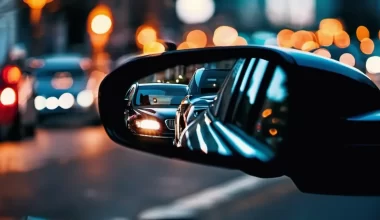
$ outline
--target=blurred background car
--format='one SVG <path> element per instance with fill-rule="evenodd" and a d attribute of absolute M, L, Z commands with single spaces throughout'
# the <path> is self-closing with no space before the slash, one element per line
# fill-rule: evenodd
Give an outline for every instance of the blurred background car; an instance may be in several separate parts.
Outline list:
<path fill-rule="evenodd" d="M 76 55 L 68 54 L 61 55 L 52 55 L 34 59 L 33 62 L 35 61 L 33 73 L 36 79 L 35 88 L 37 95 L 34 101 L 35 107 L 38 111 L 38 117 L 40 122 L 50 119 L 56 120 L 57 116 L 68 117 L 74 117 L 79 116 L 85 123 L 92 124 L 100 124 L 100 121 L 97 109 L 94 91 L 93 90 L 94 83 L 90 76 L 88 70 L 91 64 L 88 58 Z"/>
<path fill-rule="evenodd" d="M 35 96 L 36 96 L 34 88 L 34 79 L 29 73 L 25 72 L 16 64 L 9 63 L 5 65 L 1 71 L 0 88 L 0 127 L 1 141 L 14 140 L 20 140 L 26 137 L 34 136 L 36 127 L 37 117 L 36 110 L 33 105 Z"/>
<path fill-rule="evenodd" d="M 225 80 L 230 71 L 223 69 L 211 69 L 201 68 L 196 70 L 188 86 L 189 87 L 187 96 L 183 99 L 178 107 L 175 117 L 175 137 L 172 144 L 176 145 L 182 132 L 187 125 L 188 124 L 197 117 L 198 114 L 208 108 L 209 104 L 213 102 L 216 97 L 216 94 Z"/>
<path fill-rule="evenodd" d="M 174 136 L 174 121 L 176 110 L 181 101 L 187 93 L 187 85 L 181 84 L 153 83 L 145 84 L 136 83 L 130 88 L 126 94 L 125 103 L 125 121 L 128 128 L 133 134 L 146 141 L 156 143 L 172 143 Z"/>

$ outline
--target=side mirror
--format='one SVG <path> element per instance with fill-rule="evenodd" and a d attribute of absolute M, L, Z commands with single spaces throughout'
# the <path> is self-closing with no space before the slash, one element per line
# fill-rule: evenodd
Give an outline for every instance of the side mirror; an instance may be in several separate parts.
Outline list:
<path fill-rule="evenodd" d="M 272 47 L 250 46 L 237 46 L 235 47 L 220 47 L 175 51 L 139 57 L 124 64 L 113 71 L 102 81 L 99 92 L 99 107 L 104 127 L 111 139 L 126 147 L 168 157 L 209 165 L 241 170 L 251 175 L 265 178 L 278 177 L 284 175 L 289 176 L 301 191 L 311 193 L 361 195 L 371 193 L 380 193 L 379 186 L 380 182 L 371 171 L 380 165 L 380 140 L 372 138 L 370 143 L 364 140 L 366 136 L 358 135 L 369 129 L 380 129 L 380 122 L 369 123 L 359 120 L 353 121 L 348 119 L 380 109 L 380 91 L 372 81 L 358 70 L 328 59 L 309 53 Z M 147 106 L 139 105 L 133 107 L 137 114 L 126 128 L 123 115 L 125 93 L 133 83 L 147 79 L 175 78 L 177 69 L 182 71 L 184 67 L 198 68 L 219 62 L 223 64 L 232 63 L 228 66 L 229 74 L 219 91 L 217 99 L 182 130 L 176 130 L 181 122 L 176 115 L 177 105 L 168 102 L 176 96 L 182 96 L 181 89 L 186 90 L 186 85 L 159 83 L 140 83 L 135 93 L 142 89 L 149 99 L 157 98 L 158 102 Z M 171 143 L 175 133 L 179 133 L 178 142 L 174 147 Z M 139 74 L 130 75 L 124 73 L 131 72 L 139 68 Z M 347 135 L 359 137 L 355 139 L 347 139 Z M 362 142 L 366 145 L 358 147 Z"/>

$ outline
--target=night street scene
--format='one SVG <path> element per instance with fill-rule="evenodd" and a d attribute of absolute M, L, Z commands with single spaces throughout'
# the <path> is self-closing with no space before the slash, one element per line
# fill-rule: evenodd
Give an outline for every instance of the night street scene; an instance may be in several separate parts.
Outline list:
<path fill-rule="evenodd" d="M 206 219 L 310 220 L 329 219 L 380 219 L 380 194 L 347 195 L 345 194 L 303 193 L 287 174 L 270 178 L 258 177 L 243 169 L 235 169 L 198 163 L 193 159 L 181 159 L 162 156 L 156 151 L 173 152 L 184 146 L 204 153 L 200 160 L 209 155 L 215 145 L 219 154 L 234 155 L 246 145 L 253 146 L 270 145 L 275 153 L 286 151 L 286 147 L 280 149 L 286 136 L 280 132 L 291 128 L 287 112 L 288 102 L 284 97 L 278 106 L 270 103 L 270 86 L 265 98 L 268 107 L 254 105 L 252 94 L 267 90 L 251 89 L 255 83 L 259 86 L 258 71 L 263 67 L 262 76 L 272 69 L 273 77 L 263 81 L 284 92 L 288 87 L 282 85 L 287 75 L 280 72 L 270 59 L 241 56 L 212 60 L 214 57 L 198 58 L 210 61 L 192 63 L 191 55 L 186 66 L 179 63 L 186 55 L 179 55 L 172 66 L 159 69 L 153 58 L 139 68 L 133 67 L 123 74 L 136 82 L 125 82 L 125 98 L 112 107 L 113 95 L 118 98 L 119 83 L 111 83 L 112 72 L 135 58 L 168 52 L 235 46 L 248 47 L 253 45 L 275 51 L 292 49 L 307 54 L 310 63 L 322 60 L 354 72 L 369 81 L 372 90 L 380 89 L 380 1 L 321 0 L 60 0 L 2 0 L 0 7 L 0 219 L 56 220 Z M 113 111 L 99 110 L 101 98 L 112 96 L 108 109 L 115 109 L 123 105 L 122 134 L 110 130 L 104 122 L 110 118 Z M 244 135 L 256 141 L 239 142 L 231 132 L 221 132 L 219 140 L 209 126 L 217 127 L 218 123 L 233 130 L 250 127 Z M 363 99 L 363 112 L 375 109 L 380 101 L 369 92 L 354 100 Z M 332 86 L 319 85 L 321 90 L 332 88 L 340 94 L 346 93 L 345 80 Z M 220 150 L 228 141 L 242 147 L 236 151 Z M 305 111 L 311 121 L 319 119 L 317 109 L 310 113 Z M 379 135 L 374 135 L 370 145 L 380 147 Z M 309 139 L 301 145 L 307 150 L 309 144 L 315 146 L 316 140 Z M 115 141 L 118 135 L 130 141 L 130 145 Z M 357 140 L 338 130 L 336 136 Z M 107 80 L 108 91 L 103 93 L 101 83 Z M 297 96 L 307 100 L 312 96 L 305 92 Z M 334 118 L 342 110 L 331 107 Z M 322 82 L 312 75 L 307 82 Z M 217 114 L 227 108 L 224 120 Z M 323 129 L 332 130 L 332 124 L 326 123 Z M 234 87 L 241 91 L 239 96 L 234 96 Z M 361 177 L 352 175 L 352 181 L 360 181 Z M 229 93 L 230 103 L 222 102 Z M 327 181 L 315 178 L 314 184 Z M 148 67 L 158 70 L 147 74 Z M 362 106 L 346 105 L 353 110 Z M 335 102 L 342 103 L 350 99 L 343 98 Z M 317 163 L 328 163 L 322 157 Z M 144 147 L 148 143 L 154 142 L 153 147 Z M 301 65 L 301 61 L 294 58 L 293 62 Z M 306 133 L 307 128 L 296 127 Z M 249 170 L 256 169 L 253 162 Z M 251 115 L 254 109 L 261 112 Z M 337 166 L 344 167 L 338 160 Z M 374 128 L 371 134 L 379 131 Z"/>

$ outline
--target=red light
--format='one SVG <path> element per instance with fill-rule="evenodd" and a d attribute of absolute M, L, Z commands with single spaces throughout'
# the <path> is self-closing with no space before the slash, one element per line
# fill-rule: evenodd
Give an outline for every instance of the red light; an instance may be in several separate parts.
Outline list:
<path fill-rule="evenodd" d="M 19 82 L 22 74 L 20 69 L 16 66 L 7 66 L 3 69 L 2 76 L 4 81 L 8 84 L 15 84 Z"/>

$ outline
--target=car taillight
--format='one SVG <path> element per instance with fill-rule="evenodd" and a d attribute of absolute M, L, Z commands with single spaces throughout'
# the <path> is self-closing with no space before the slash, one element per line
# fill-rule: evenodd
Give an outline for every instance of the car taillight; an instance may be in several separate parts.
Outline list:
<path fill-rule="evenodd" d="M 8 87 L 1 91 L 0 96 L 0 103 L 5 106 L 14 105 L 17 99 L 16 93 L 14 89 Z"/>
<path fill-rule="evenodd" d="M 2 73 L 2 77 L 5 83 L 10 84 L 16 84 L 20 81 L 22 73 L 20 69 L 16 66 L 7 66 L 3 69 Z"/>

